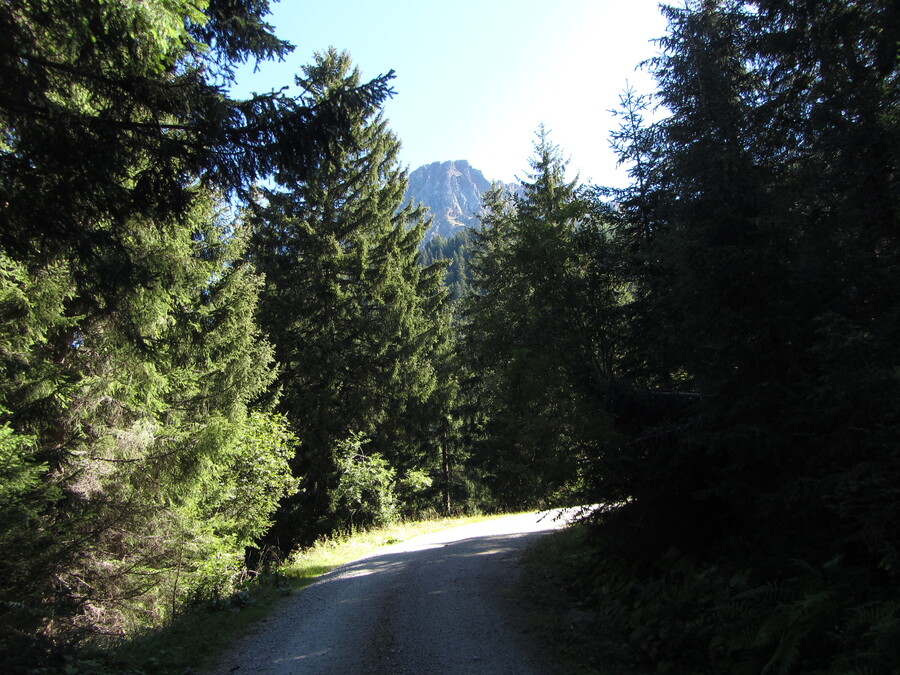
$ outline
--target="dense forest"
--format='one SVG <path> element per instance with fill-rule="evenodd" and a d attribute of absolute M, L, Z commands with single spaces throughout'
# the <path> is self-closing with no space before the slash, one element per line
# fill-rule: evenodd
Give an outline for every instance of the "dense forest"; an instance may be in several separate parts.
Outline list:
<path fill-rule="evenodd" d="M 190 607 L 238 589 L 252 572 L 325 535 L 428 514 L 600 503 L 584 524 L 590 546 L 576 561 L 575 591 L 619 630 L 615 645 L 598 638 L 597 651 L 625 666 L 661 672 L 891 673 L 900 665 L 900 174 L 900 10 L 889 0 L 695 0 L 663 9 L 669 25 L 650 64 L 657 92 L 623 92 L 613 143 L 632 180 L 623 190 L 568 180 L 564 153 L 541 127 L 521 193 L 498 187 L 485 194 L 481 226 L 453 239 L 422 243 L 429 222 L 419 205 L 403 202 L 408 176 L 380 107 L 391 94 L 391 72 L 366 83 L 344 51 L 321 52 L 297 76 L 299 96 L 282 90 L 238 100 L 228 94 L 238 63 L 282 57 L 292 49 L 265 24 L 266 0 L 136 2 L 7 0 L 0 8 L 0 465 L 0 653 L 8 670 L 57 667 L 61 652 L 118 641 L 159 626 Z"/>
<path fill-rule="evenodd" d="M 447 261 L 443 281 L 453 301 L 460 301 L 470 293 L 472 244 L 474 235 L 472 230 L 467 228 L 460 228 L 452 237 L 446 238 L 440 235 L 435 235 L 421 246 L 420 263 L 425 266 L 429 266 L 439 261 Z"/>

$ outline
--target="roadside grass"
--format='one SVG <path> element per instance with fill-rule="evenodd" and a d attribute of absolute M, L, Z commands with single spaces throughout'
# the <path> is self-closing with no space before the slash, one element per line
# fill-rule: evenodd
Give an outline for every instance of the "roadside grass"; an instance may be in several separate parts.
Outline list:
<path fill-rule="evenodd" d="M 555 664 L 557 672 L 569 675 L 638 675 L 637 671 L 626 669 L 620 664 L 628 658 L 622 651 L 621 637 L 599 612 L 589 607 L 577 590 L 579 576 L 584 574 L 584 562 L 591 555 L 587 526 L 575 524 L 542 538 L 525 552 L 519 591 L 519 596 L 529 634 Z"/>
<path fill-rule="evenodd" d="M 320 539 L 315 545 L 296 554 L 281 567 L 279 572 L 291 582 L 292 588 L 297 589 L 310 584 L 319 576 L 343 564 L 356 560 L 385 546 L 402 542 L 417 536 L 428 534 L 458 526 L 501 517 L 507 514 L 488 516 L 473 516 L 416 521 L 401 523 L 367 531 L 361 531 L 346 535 Z"/>
<path fill-rule="evenodd" d="M 286 596 L 314 582 L 316 578 L 343 564 L 353 561 L 386 546 L 418 536 L 502 516 L 470 516 L 399 523 L 381 528 L 321 540 L 309 548 L 296 553 L 275 572 L 261 576 L 230 597 L 210 602 L 181 614 L 168 626 L 136 637 L 112 650 L 82 653 L 72 658 L 64 670 L 69 675 L 84 673 L 114 673 L 125 675 L 189 674 L 199 672 L 256 623 L 268 621 L 268 616 Z"/>

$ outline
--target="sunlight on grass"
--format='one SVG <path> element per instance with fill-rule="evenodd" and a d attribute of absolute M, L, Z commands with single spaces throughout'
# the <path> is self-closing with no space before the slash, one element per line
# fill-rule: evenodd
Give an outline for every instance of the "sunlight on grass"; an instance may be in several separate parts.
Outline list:
<path fill-rule="evenodd" d="M 351 535 L 320 540 L 314 545 L 295 554 L 279 571 L 288 578 L 296 589 L 309 584 L 317 577 L 341 565 L 355 560 L 386 546 L 402 542 L 417 536 L 428 534 L 462 525 L 475 523 L 502 516 L 472 516 L 400 523 L 370 531 L 358 532 Z"/>

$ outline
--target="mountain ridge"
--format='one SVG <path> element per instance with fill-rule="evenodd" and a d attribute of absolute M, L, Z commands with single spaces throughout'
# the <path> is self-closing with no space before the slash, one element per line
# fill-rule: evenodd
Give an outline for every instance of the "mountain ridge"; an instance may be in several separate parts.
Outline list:
<path fill-rule="evenodd" d="M 432 224 L 424 237 L 426 242 L 438 235 L 450 239 L 462 228 L 478 226 L 482 212 L 482 194 L 491 188 L 492 184 L 479 169 L 474 168 L 466 159 L 458 160 L 438 161 L 418 167 L 409 174 L 409 183 L 406 194 L 407 200 L 412 199 L 414 203 L 422 203 L 428 208 L 433 218 Z"/>

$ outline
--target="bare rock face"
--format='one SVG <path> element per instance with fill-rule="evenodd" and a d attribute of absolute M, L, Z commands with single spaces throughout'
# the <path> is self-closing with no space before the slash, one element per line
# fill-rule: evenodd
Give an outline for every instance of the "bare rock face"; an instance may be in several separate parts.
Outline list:
<path fill-rule="evenodd" d="M 426 242 L 437 234 L 450 239 L 459 228 L 477 226 L 482 212 L 482 194 L 491 188 L 491 182 L 486 179 L 481 171 L 470 166 L 466 160 L 436 162 L 420 167 L 410 173 L 407 197 L 417 203 L 421 202 L 430 209 L 434 221 L 425 238 Z"/>

